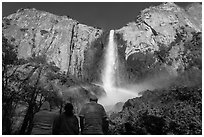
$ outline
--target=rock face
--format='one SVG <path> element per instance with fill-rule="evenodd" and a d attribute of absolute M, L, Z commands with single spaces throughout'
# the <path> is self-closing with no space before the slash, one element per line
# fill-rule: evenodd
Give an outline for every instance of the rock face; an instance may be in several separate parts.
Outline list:
<path fill-rule="evenodd" d="M 187 40 L 191 40 L 193 36 L 192 32 L 193 33 L 197 33 L 202 31 L 201 24 L 202 16 L 201 18 L 202 5 L 198 3 L 193 4 L 188 6 L 186 10 L 180 7 L 173 3 L 163 3 L 163 4 L 155 7 L 151 7 L 141 11 L 141 14 L 137 17 L 136 21 L 131 22 L 125 26 L 118 30 L 116 32 L 122 35 L 123 39 L 126 43 L 125 57 L 127 61 L 135 66 L 134 62 L 145 62 L 144 58 L 149 58 L 151 64 L 146 64 L 147 69 L 149 69 L 160 61 L 164 63 L 165 67 L 170 68 L 176 72 L 179 70 L 183 70 L 186 68 L 183 66 L 188 65 L 183 60 L 186 48 L 183 43 Z M 161 53 L 161 51 L 165 51 L 164 55 L 158 56 L 154 53 Z M 138 58 L 142 55 L 141 59 Z"/>
<path fill-rule="evenodd" d="M 137 18 L 136 21 L 131 22 L 120 29 L 115 31 L 116 35 L 120 35 L 120 40 L 117 40 L 120 58 L 123 59 L 120 68 L 124 68 L 120 70 L 122 74 L 124 69 L 126 69 L 131 73 L 129 77 L 135 77 L 153 70 L 164 68 L 170 71 L 172 75 L 177 75 L 177 71 L 183 71 L 190 66 L 190 62 L 192 59 L 192 52 L 195 52 L 196 60 L 201 60 L 201 47 L 194 49 L 184 44 L 197 38 L 197 36 L 201 34 L 202 12 L 201 14 L 202 5 L 198 3 L 191 4 L 185 9 L 181 8 L 173 3 L 164 3 L 161 5 L 144 9 Z M 92 59 L 99 57 L 103 57 L 103 55 L 99 56 L 105 48 L 107 39 L 103 39 L 102 42 L 95 42 L 97 38 L 102 38 L 103 30 L 82 24 L 66 16 L 59 16 L 46 12 L 33 9 L 26 9 L 22 10 L 19 10 L 15 13 L 3 18 L 3 36 L 7 38 L 11 44 L 15 45 L 18 51 L 18 58 L 26 58 L 46 54 L 48 62 L 53 62 L 62 71 L 72 75 L 81 80 L 86 80 L 90 75 L 86 73 L 87 69 L 94 69 L 99 70 L 101 66 L 96 67 L 97 60 L 93 63 L 89 63 Z M 91 64 L 93 65 L 88 67 L 83 64 Z M 92 72 L 101 73 L 101 70 L 98 72 L 94 70 Z M 87 63 L 84 62 L 88 59 Z M 121 45 L 120 41 L 123 41 Z M 123 74 L 121 77 L 125 77 Z"/>
<path fill-rule="evenodd" d="M 61 70 L 77 77 L 81 79 L 83 76 L 83 71 L 84 53 L 90 46 L 90 44 L 102 34 L 102 30 L 87 25 L 81 24 L 77 21 L 70 18 L 66 16 L 60 16 L 54 15 L 50 13 L 42 11 L 39 11 L 35 9 L 22 9 L 24 10 L 19 10 L 15 13 L 3 18 L 3 34 L 13 45 L 17 46 L 18 52 L 18 58 L 25 58 L 32 57 L 38 55 L 46 54 L 48 62 L 54 62 L 56 66 L 60 68 Z"/>
<path fill-rule="evenodd" d="M 32 57 L 37 55 L 46 54 L 48 61 L 53 62 L 63 71 L 72 75 L 80 79 L 84 79 L 84 59 L 85 61 L 84 53 L 90 48 L 93 41 L 100 37 L 103 32 L 103 30 L 84 25 L 66 16 L 58 16 L 47 12 L 39 11 L 35 9 L 22 9 L 24 10 L 19 10 L 15 13 L 3 18 L 3 35 L 13 44 L 17 46 L 19 58 L 25 58 Z M 130 64 L 134 64 L 130 68 L 137 71 L 142 69 L 137 67 L 138 62 L 145 62 L 144 58 L 149 59 L 150 64 L 145 64 L 146 69 L 154 68 L 156 64 L 161 61 L 168 68 L 173 68 L 174 71 L 185 69 L 185 62 L 183 61 L 185 48 L 182 40 L 187 39 L 191 40 L 193 36 L 191 32 L 201 32 L 202 12 L 201 14 L 202 5 L 198 3 L 190 4 L 185 10 L 172 3 L 165 3 L 155 7 L 151 7 L 143 10 L 137 18 L 136 21 L 131 22 L 125 26 L 118 30 L 116 30 L 116 33 L 121 35 L 126 46 L 125 51 L 125 59 Z M 156 53 L 160 53 L 164 51 L 169 53 L 159 57 Z"/>

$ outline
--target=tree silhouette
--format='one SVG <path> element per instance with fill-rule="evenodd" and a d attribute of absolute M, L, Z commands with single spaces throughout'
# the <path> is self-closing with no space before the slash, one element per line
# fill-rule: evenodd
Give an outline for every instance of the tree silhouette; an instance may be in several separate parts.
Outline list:
<path fill-rule="evenodd" d="M 3 128 L 3 134 L 11 134 L 12 128 L 12 114 L 13 116 L 15 106 L 13 105 L 14 99 L 16 96 L 14 87 L 10 85 L 10 80 L 15 78 L 15 73 L 18 67 L 17 65 L 11 72 L 10 68 L 14 67 L 19 62 L 15 49 L 14 50 L 13 45 L 9 44 L 7 39 L 3 36 L 2 37 L 2 106 Z"/>
<path fill-rule="evenodd" d="M 56 64 L 48 62 L 45 53 L 40 55 L 36 55 L 26 59 L 18 59 L 17 51 L 14 45 L 10 44 L 8 40 L 3 36 L 2 39 L 2 98 L 3 134 L 13 134 L 13 128 L 14 123 L 13 119 L 15 115 L 16 108 L 18 104 L 22 104 L 22 102 L 26 103 L 27 108 L 19 133 L 22 134 L 30 134 L 32 130 L 34 114 L 39 111 L 42 104 L 45 100 L 60 100 L 57 96 L 57 90 L 53 88 L 52 81 L 58 79 L 62 79 L 62 74 L 60 74 L 59 68 L 54 65 Z M 52 74 L 52 78 L 48 77 Z"/>
<path fill-rule="evenodd" d="M 46 73 L 56 73 L 56 76 L 59 69 L 52 63 L 48 63 L 46 57 L 47 56 L 43 54 L 35 57 L 29 58 L 29 63 L 26 65 L 32 68 L 31 71 L 32 73 L 29 78 L 22 86 L 22 94 L 24 94 L 24 100 L 28 105 L 28 106 L 25 117 L 24 118 L 23 123 L 20 130 L 20 134 L 30 134 L 32 130 L 34 114 L 39 111 L 42 104 L 45 99 L 46 98 L 50 98 L 48 97 L 53 95 L 51 94 L 55 94 L 53 89 L 50 88 L 52 87 L 47 88 L 45 84 L 42 84 L 46 78 L 47 82 L 47 86 L 51 81 L 45 77 L 47 76 Z M 37 100 L 37 97 L 40 97 L 40 101 Z"/>

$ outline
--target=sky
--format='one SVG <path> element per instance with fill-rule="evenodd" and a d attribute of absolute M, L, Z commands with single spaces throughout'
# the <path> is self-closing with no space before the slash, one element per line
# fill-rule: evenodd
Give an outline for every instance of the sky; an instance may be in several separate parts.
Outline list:
<path fill-rule="evenodd" d="M 66 15 L 78 21 L 83 24 L 87 25 L 101 28 L 105 30 L 114 29 L 118 29 L 125 25 L 129 22 L 135 20 L 140 11 L 151 6 L 153 6 L 161 4 L 162 3 L 156 2 L 3 2 L 2 5 L 2 17 L 7 16 L 17 11 L 18 9 L 23 8 L 35 8 L 39 10 L 45 11 L 58 15 Z M 175 3 L 182 7 L 184 7 L 190 3 L 184 2 Z"/>

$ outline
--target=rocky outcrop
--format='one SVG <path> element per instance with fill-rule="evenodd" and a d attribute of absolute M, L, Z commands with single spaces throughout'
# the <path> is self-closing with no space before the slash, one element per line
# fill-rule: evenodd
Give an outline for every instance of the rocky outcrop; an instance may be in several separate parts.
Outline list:
<path fill-rule="evenodd" d="M 70 18 L 66 16 L 58 16 L 47 12 L 41 11 L 34 9 L 23 9 L 19 10 L 15 13 L 3 18 L 3 34 L 10 42 L 12 44 L 16 46 L 18 50 L 18 58 L 24 58 L 33 57 L 39 55 L 46 54 L 48 62 L 54 62 L 56 66 L 60 68 L 60 70 L 70 74 L 78 78 L 83 78 L 83 71 L 84 53 L 90 46 L 90 44 L 102 34 L 102 30 L 97 28 L 81 24 L 77 21 Z"/>
<path fill-rule="evenodd" d="M 183 43 L 188 40 L 190 41 L 194 35 L 191 33 L 197 33 L 202 31 L 202 27 L 201 22 L 202 19 L 201 14 L 202 4 L 196 3 L 191 5 L 185 10 L 173 3 L 164 3 L 158 6 L 148 8 L 143 10 L 137 18 L 136 21 L 131 22 L 125 26 L 118 30 L 116 32 L 122 35 L 123 39 L 126 43 L 125 57 L 127 61 L 131 64 L 134 62 L 139 62 L 137 54 L 143 54 L 141 61 L 144 62 L 144 58 L 150 58 L 152 63 L 145 65 L 150 67 L 149 68 L 160 61 L 165 64 L 165 66 L 172 68 L 171 70 L 184 70 L 186 65 L 182 58 L 186 58 L 184 56 L 186 48 Z M 166 52 L 164 56 L 158 56 L 154 53 L 161 53 L 162 50 Z"/>

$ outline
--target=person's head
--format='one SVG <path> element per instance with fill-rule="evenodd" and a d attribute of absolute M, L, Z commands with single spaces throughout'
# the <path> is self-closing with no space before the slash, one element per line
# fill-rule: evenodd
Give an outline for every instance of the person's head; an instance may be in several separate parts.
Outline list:
<path fill-rule="evenodd" d="M 66 103 L 64 107 L 65 113 L 66 114 L 70 116 L 71 115 L 73 115 L 73 110 L 74 108 L 72 104 L 70 103 Z"/>
<path fill-rule="evenodd" d="M 48 101 L 45 101 L 40 108 L 40 110 L 50 110 L 50 105 Z"/>
<path fill-rule="evenodd" d="M 91 95 L 90 98 L 90 102 L 96 102 L 97 104 L 98 99 L 95 95 Z"/>

